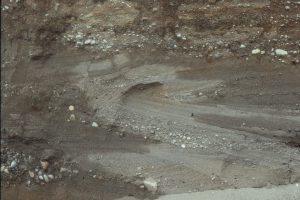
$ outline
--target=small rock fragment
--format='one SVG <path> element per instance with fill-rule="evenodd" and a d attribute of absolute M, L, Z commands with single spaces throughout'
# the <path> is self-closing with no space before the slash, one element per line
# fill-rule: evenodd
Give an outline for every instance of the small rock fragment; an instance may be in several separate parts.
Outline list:
<path fill-rule="evenodd" d="M 48 177 L 50 179 L 54 179 L 54 176 L 51 174 L 49 174 Z"/>
<path fill-rule="evenodd" d="M 75 109 L 76 108 L 72 105 L 69 106 L 69 111 L 74 111 Z"/>
<path fill-rule="evenodd" d="M 257 55 L 255 54 L 260 54 L 261 52 L 261 50 L 259 49 L 254 49 L 253 51 L 252 49 L 252 54 Z"/>
<path fill-rule="evenodd" d="M 150 177 L 151 178 L 146 178 L 143 183 L 144 183 L 145 187 L 150 191 L 152 192 L 156 192 L 158 187 L 158 185 L 156 181 L 152 178 Z"/>
<path fill-rule="evenodd" d="M 49 162 L 45 161 L 40 161 L 42 167 L 45 171 L 48 167 L 49 165 Z"/>
<path fill-rule="evenodd" d="M 69 170 L 66 168 L 62 167 L 60 170 L 60 172 L 67 172 Z"/>
<path fill-rule="evenodd" d="M 288 52 L 282 49 L 276 49 L 275 51 L 276 55 L 283 56 L 288 55 Z"/>
<path fill-rule="evenodd" d="M 92 45 L 96 44 L 96 41 L 92 39 L 88 39 L 86 40 L 85 40 L 84 44 L 88 45 L 88 44 Z"/>
<path fill-rule="evenodd" d="M 45 181 L 45 182 L 49 182 L 49 179 L 47 175 L 45 174 L 44 173 L 43 177 Z"/>
<path fill-rule="evenodd" d="M 41 176 L 43 175 L 43 172 L 42 171 L 38 171 L 38 175 Z"/>
<path fill-rule="evenodd" d="M 13 161 L 12 161 L 10 166 L 11 168 L 15 168 L 17 166 L 17 162 L 15 160 Z"/>
<path fill-rule="evenodd" d="M 76 118 L 74 114 L 71 114 L 70 117 L 70 121 L 74 121 Z"/>
<path fill-rule="evenodd" d="M 84 37 L 80 34 L 78 34 L 78 36 L 77 34 L 75 38 L 78 40 L 84 39 L 82 38 Z"/>
<path fill-rule="evenodd" d="M 7 175 L 8 174 L 10 173 L 8 169 L 6 168 L 5 167 L 4 171 Z"/>
<path fill-rule="evenodd" d="M 28 171 L 30 177 L 33 178 L 34 178 L 35 175 L 34 172 L 30 171 Z"/>
<path fill-rule="evenodd" d="M 92 125 L 92 127 L 98 127 L 98 124 L 95 122 L 93 122 Z"/>

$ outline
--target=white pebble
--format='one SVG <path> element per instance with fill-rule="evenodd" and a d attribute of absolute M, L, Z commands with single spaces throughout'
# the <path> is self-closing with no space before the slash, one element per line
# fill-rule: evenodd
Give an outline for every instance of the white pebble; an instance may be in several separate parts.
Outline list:
<path fill-rule="evenodd" d="M 69 119 L 71 120 L 69 121 L 74 121 L 76 118 L 74 114 L 71 114 Z"/>
<path fill-rule="evenodd" d="M 256 55 L 254 54 L 260 54 L 261 52 L 261 50 L 259 49 L 254 49 L 253 51 L 252 49 L 252 54 Z"/>
<path fill-rule="evenodd" d="M 47 175 L 45 173 L 43 177 L 45 181 L 45 182 L 49 182 L 49 179 Z"/>
<path fill-rule="evenodd" d="M 30 171 L 28 171 L 30 177 L 33 178 L 34 178 L 35 175 L 34 172 Z"/>
<path fill-rule="evenodd" d="M 72 105 L 69 106 L 69 111 L 74 111 L 75 107 Z"/>
<path fill-rule="evenodd" d="M 62 167 L 60 170 L 60 172 L 67 172 L 69 170 L 66 168 Z"/>
<path fill-rule="evenodd" d="M 76 39 L 79 39 L 77 40 L 82 39 L 83 39 L 83 36 L 79 34 L 77 36 L 76 34 Z"/>
<path fill-rule="evenodd" d="M 90 44 L 91 43 L 91 39 L 87 39 L 84 43 L 85 44 Z"/>
<path fill-rule="evenodd" d="M 54 176 L 50 174 L 48 176 L 49 179 L 54 179 Z"/>
<path fill-rule="evenodd" d="M 276 55 L 283 56 L 287 55 L 288 53 L 288 52 L 282 49 L 276 49 L 275 51 Z"/>
<path fill-rule="evenodd" d="M 12 161 L 10 166 L 11 168 L 15 168 L 17 166 L 17 162 L 15 160 L 13 161 Z"/>
<path fill-rule="evenodd" d="M 92 125 L 92 127 L 98 127 L 98 124 L 95 122 L 93 122 Z"/>
<path fill-rule="evenodd" d="M 146 178 L 143 183 L 144 183 L 145 186 L 149 191 L 156 192 L 158 188 L 158 184 L 157 183 L 154 179 L 150 177 L 151 178 Z"/>

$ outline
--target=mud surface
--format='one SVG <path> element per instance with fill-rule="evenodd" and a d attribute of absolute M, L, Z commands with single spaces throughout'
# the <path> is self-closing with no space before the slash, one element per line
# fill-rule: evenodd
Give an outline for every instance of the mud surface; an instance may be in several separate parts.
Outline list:
<path fill-rule="evenodd" d="M 164 1 L 124 1 L 118 0 L 96 1 L 49 1 L 2 1 L 1 48 L 1 189 L 2 199 L 157 199 L 160 195 L 238 188 L 258 188 L 297 183 L 300 179 L 300 87 L 299 16 L 300 6 L 297 1 L 207 1 L 180 0 Z M 150 187 L 143 180 L 155 180 L 156 187 Z M 288 55 L 279 55 L 275 49 L 286 51 Z M 259 49 L 259 53 L 253 53 L 255 49 Z"/>

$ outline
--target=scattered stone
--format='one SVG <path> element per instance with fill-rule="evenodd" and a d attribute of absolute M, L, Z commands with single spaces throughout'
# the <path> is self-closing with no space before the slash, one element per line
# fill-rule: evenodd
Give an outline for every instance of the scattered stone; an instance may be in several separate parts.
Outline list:
<path fill-rule="evenodd" d="M 183 144 L 182 143 L 181 148 L 186 148 L 186 146 L 187 145 Z"/>
<path fill-rule="evenodd" d="M 154 12 L 158 11 L 158 8 L 157 7 L 153 7 L 152 11 Z"/>
<path fill-rule="evenodd" d="M 17 165 L 17 163 L 14 159 L 11 163 L 10 168 L 15 168 Z"/>
<path fill-rule="evenodd" d="M 28 157 L 28 162 L 31 163 L 35 160 L 34 159 L 30 154 Z"/>
<path fill-rule="evenodd" d="M 48 178 L 52 180 L 53 178 L 54 180 L 54 177 L 51 173 L 50 175 L 49 173 Z"/>
<path fill-rule="evenodd" d="M 40 161 L 41 165 L 44 171 L 45 170 L 48 168 L 49 164 L 49 162 L 45 161 Z"/>
<path fill-rule="evenodd" d="M 152 192 L 156 192 L 158 187 L 158 185 L 156 181 L 152 178 L 150 177 L 151 178 L 146 178 L 143 183 L 144 183 L 145 187 L 150 191 Z"/>
<path fill-rule="evenodd" d="M 290 6 L 285 6 L 286 11 L 287 10 L 290 10 Z"/>
<path fill-rule="evenodd" d="M 75 38 L 78 40 L 84 39 L 82 38 L 84 37 L 80 34 L 78 34 L 78 36 L 77 34 Z"/>
<path fill-rule="evenodd" d="M 38 175 L 41 176 L 43 175 L 42 171 L 38 171 Z"/>
<path fill-rule="evenodd" d="M 92 39 L 88 39 L 86 40 L 85 40 L 84 44 L 88 45 L 88 44 L 92 45 L 96 44 L 96 41 Z"/>
<path fill-rule="evenodd" d="M 95 122 L 93 122 L 92 125 L 92 127 L 98 127 L 98 124 Z"/>
<path fill-rule="evenodd" d="M 261 50 L 259 49 L 253 49 L 252 52 L 252 54 L 257 55 L 255 54 L 260 54 L 261 52 Z"/>
<path fill-rule="evenodd" d="M 5 5 L 2 9 L 4 12 L 4 10 L 8 10 L 9 8 L 9 7 Z"/>
<path fill-rule="evenodd" d="M 47 175 L 45 174 L 44 173 L 43 177 L 46 183 L 47 182 L 48 184 L 49 180 L 49 179 Z"/>
<path fill-rule="evenodd" d="M 40 179 L 38 180 L 44 180 L 44 179 L 42 175 L 41 174 L 38 178 Z"/>
<path fill-rule="evenodd" d="M 33 178 L 34 178 L 35 175 L 34 172 L 30 171 L 28 171 L 30 177 Z"/>
<path fill-rule="evenodd" d="M 240 48 L 246 48 L 246 47 L 243 43 L 242 45 L 241 43 Z"/>
<path fill-rule="evenodd" d="M 76 118 L 74 114 L 71 114 L 70 117 L 69 121 L 70 119 L 70 121 L 74 121 Z"/>
<path fill-rule="evenodd" d="M 67 172 L 69 170 L 67 168 L 61 167 L 60 172 Z"/>
<path fill-rule="evenodd" d="M 288 54 L 288 52 L 282 49 L 276 49 L 275 51 L 276 55 L 281 56 L 289 55 Z"/>
<path fill-rule="evenodd" d="M 69 111 L 74 111 L 75 109 L 76 108 L 72 105 L 69 106 Z"/>
<path fill-rule="evenodd" d="M 5 167 L 4 171 L 7 175 L 8 174 L 10 173 L 8 169 L 6 168 Z"/>

